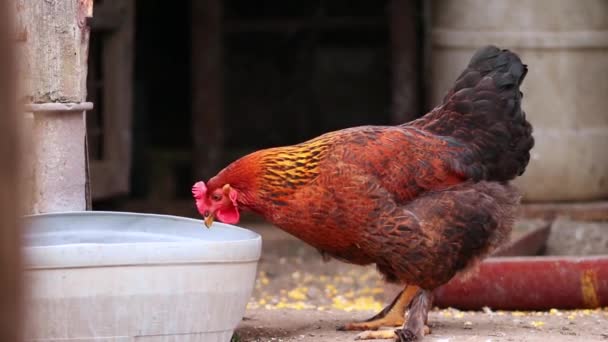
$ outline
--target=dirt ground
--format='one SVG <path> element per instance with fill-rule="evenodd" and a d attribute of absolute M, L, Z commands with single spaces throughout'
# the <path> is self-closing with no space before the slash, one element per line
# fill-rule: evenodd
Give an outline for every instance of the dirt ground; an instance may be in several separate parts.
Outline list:
<path fill-rule="evenodd" d="M 244 319 L 238 327 L 233 341 L 299 341 L 304 342 L 323 341 L 353 341 L 358 333 L 336 331 L 337 326 L 350 321 L 368 318 L 381 309 L 389 299 L 385 293 L 384 283 L 373 267 L 359 267 L 332 260 L 326 263 L 317 251 L 279 230 L 264 224 L 249 223 L 242 226 L 254 229 L 263 236 L 264 245 L 256 286 Z M 430 313 L 429 322 L 433 332 L 424 340 L 433 341 L 608 341 L 608 308 L 601 310 L 526 312 L 496 311 L 489 310 L 474 312 L 451 309 L 435 309 Z"/>
<path fill-rule="evenodd" d="M 545 342 L 578 341 L 608 341 L 608 312 L 604 311 L 576 312 L 565 311 L 553 314 L 546 312 L 537 313 L 505 312 L 490 313 L 478 312 L 462 312 L 449 310 L 434 310 L 428 319 L 433 333 L 426 337 L 424 341 L 541 341 Z M 375 312 L 347 312 L 340 310 L 327 311 L 283 309 L 278 310 L 250 309 L 237 331 L 237 341 L 253 341 L 348 342 L 355 340 L 356 332 L 346 332 L 336 331 L 336 326 L 353 319 L 364 319 Z"/>

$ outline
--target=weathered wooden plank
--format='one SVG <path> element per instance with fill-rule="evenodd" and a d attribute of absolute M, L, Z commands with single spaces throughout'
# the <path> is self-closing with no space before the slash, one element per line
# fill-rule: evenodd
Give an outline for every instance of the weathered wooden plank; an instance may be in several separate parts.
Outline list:
<path fill-rule="evenodd" d="M 418 58 L 418 54 L 419 48 L 417 26 L 418 20 L 418 14 L 415 0 L 392 0 L 390 3 L 390 24 L 392 67 L 392 119 L 393 123 L 398 124 L 413 120 L 419 116 L 421 111 L 419 90 L 418 73 L 420 69 Z"/>
<path fill-rule="evenodd" d="M 20 342 L 22 336 L 21 331 L 22 323 L 21 290 L 23 286 L 21 277 L 20 232 L 17 219 L 17 212 L 20 199 L 17 180 L 19 159 L 18 154 L 18 141 L 17 116 L 15 102 L 17 91 L 14 81 L 14 39 L 13 32 L 9 30 L 11 26 L 14 11 L 9 7 L 12 1 L 0 0 L 0 90 L 0 132 L 0 158 L 2 162 L 0 166 L 0 227 L 0 290 L 0 341 L 9 341 Z"/>
<path fill-rule="evenodd" d="M 222 56 L 222 35 L 221 31 L 222 5 L 220 0 L 201 0 L 192 2 L 192 123 L 194 171 L 197 178 L 206 178 L 218 171 L 221 156 L 223 137 Z"/>
<path fill-rule="evenodd" d="M 274 18 L 271 20 L 248 19 L 250 20 L 230 20 L 225 23 L 224 30 L 230 33 L 237 33 L 241 32 L 248 33 L 254 32 L 271 33 L 278 32 L 282 33 L 287 32 L 294 32 L 302 30 L 350 30 L 373 29 L 381 29 L 385 27 L 386 23 L 385 18 L 379 17 L 372 17 L 368 18 L 344 16 L 342 17 L 331 17 L 320 20 L 316 17 L 308 18 L 292 18 L 288 17 L 280 18 Z"/>
<path fill-rule="evenodd" d="M 63 1 L 37 1 L 15 0 L 19 25 L 17 35 L 18 40 L 22 41 L 19 67 L 21 68 L 20 79 L 25 90 L 27 101 L 35 103 L 52 102 L 80 102 L 86 99 L 86 83 L 88 32 L 86 18 L 90 13 L 93 0 Z"/>
<path fill-rule="evenodd" d="M 35 184 L 35 190 L 28 213 L 39 213 L 86 210 L 86 187 L 85 133 L 84 113 L 80 112 L 72 113 L 67 112 L 52 113 L 34 113 L 31 136 L 35 139 L 33 156 Z"/>
<path fill-rule="evenodd" d="M 92 14 L 92 0 L 30 1 L 16 0 L 17 36 L 19 51 L 19 79 L 23 88 L 19 90 L 27 103 L 37 104 L 28 110 L 34 113 L 27 120 L 31 156 L 28 167 L 32 179 L 27 182 L 32 194 L 28 200 L 26 213 L 37 213 L 86 209 L 88 191 L 85 190 L 87 181 L 86 162 L 84 109 L 78 105 L 86 100 L 86 87 L 89 31 L 87 20 Z M 77 109 L 63 108 L 65 103 L 72 103 Z"/>
<path fill-rule="evenodd" d="M 535 218 L 551 220 L 561 217 L 568 218 L 572 220 L 585 221 L 608 221 L 608 201 L 590 201 L 588 202 L 558 202 L 536 203 L 524 203 L 520 208 L 520 216 L 528 218 Z"/>
<path fill-rule="evenodd" d="M 119 16 L 120 24 L 116 29 L 104 32 L 104 47 L 102 61 L 104 76 L 103 118 L 103 145 L 104 155 L 102 160 L 90 160 L 91 188 L 93 199 L 101 199 L 128 193 L 130 188 L 131 145 L 132 141 L 131 127 L 133 114 L 133 81 L 135 4 L 133 0 L 116 0 L 108 2 L 103 2 L 101 6 L 94 9 L 102 8 L 107 16 Z"/>

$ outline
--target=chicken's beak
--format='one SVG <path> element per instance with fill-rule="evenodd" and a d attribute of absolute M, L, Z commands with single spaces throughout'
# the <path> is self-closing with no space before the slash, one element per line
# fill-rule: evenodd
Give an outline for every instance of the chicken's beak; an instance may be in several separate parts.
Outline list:
<path fill-rule="evenodd" d="M 211 228 L 212 225 L 214 221 L 214 215 L 212 214 L 210 214 L 206 217 L 204 217 L 204 223 L 205 225 L 208 229 Z"/>

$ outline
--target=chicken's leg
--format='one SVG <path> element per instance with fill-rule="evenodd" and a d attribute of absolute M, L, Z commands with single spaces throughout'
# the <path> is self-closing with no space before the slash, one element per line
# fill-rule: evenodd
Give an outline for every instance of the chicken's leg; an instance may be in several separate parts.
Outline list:
<path fill-rule="evenodd" d="M 421 338 L 430 332 L 430 330 L 426 324 L 428 319 L 428 312 L 432 306 L 433 296 L 431 291 L 425 290 L 421 290 L 412 301 L 408 314 L 407 322 L 404 324 L 403 329 L 399 329 L 395 330 L 396 337 L 395 341 L 400 342 L 409 342 Z"/>
<path fill-rule="evenodd" d="M 382 327 L 394 327 L 401 326 L 404 322 L 404 318 L 405 312 L 412 300 L 420 290 L 420 288 L 416 286 L 408 285 L 396 297 L 391 304 L 390 304 L 378 314 L 363 322 L 349 323 L 338 328 L 338 330 L 346 330 L 350 331 L 357 330 L 376 330 Z"/>

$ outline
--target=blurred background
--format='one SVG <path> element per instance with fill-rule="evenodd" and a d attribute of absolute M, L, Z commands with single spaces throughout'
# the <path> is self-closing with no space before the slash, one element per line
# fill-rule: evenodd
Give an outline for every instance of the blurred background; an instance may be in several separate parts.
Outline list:
<path fill-rule="evenodd" d="M 190 198 L 190 186 L 195 180 L 208 178 L 236 158 L 260 148 L 296 143 L 336 129 L 365 124 L 386 125 L 411 121 L 438 104 L 475 49 L 487 43 L 517 51 L 531 69 L 524 85 L 524 106 L 535 128 L 536 144 L 529 169 L 519 182 L 527 202 L 585 202 L 602 200 L 608 196 L 608 155 L 602 149 L 608 145 L 608 117 L 606 113 L 608 85 L 608 2 L 601 0 L 516 1 L 378 0 L 255 1 L 231 0 L 182 1 L 168 7 L 163 1 L 95 0 L 88 65 L 87 94 L 96 109 L 89 111 L 87 124 L 91 170 L 91 185 L 95 209 L 125 209 L 194 215 L 191 206 L 180 209 L 179 202 Z"/>
<path fill-rule="evenodd" d="M 356 125 L 400 123 L 416 117 L 423 111 L 425 84 L 423 68 L 426 20 L 422 1 L 404 1 L 394 5 L 387 1 L 216 1 L 185 1 L 169 7 L 162 1 L 128 1 L 95 1 L 90 47 L 88 86 L 89 99 L 96 107 L 88 116 L 93 196 L 99 206 L 121 203 L 116 200 L 139 199 L 162 201 L 190 198 L 190 186 L 194 180 L 207 179 L 236 158 L 260 148 L 297 143 L 329 131 Z M 120 163 L 110 172 L 96 172 L 95 165 L 107 162 Z M 131 144 L 119 144 L 108 150 L 108 141 L 126 135 Z M 104 105 L 119 93 L 131 93 L 113 107 Z M 111 80 L 119 78 L 130 86 L 113 87 Z M 114 49 L 123 51 L 123 59 L 116 60 Z M 398 15 L 391 16 L 390 7 L 396 7 Z M 133 75 L 129 78 L 111 75 L 125 73 Z"/>

